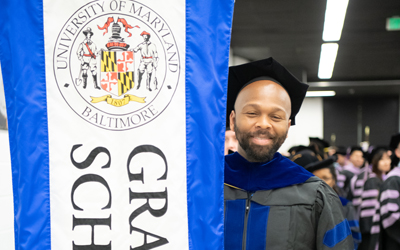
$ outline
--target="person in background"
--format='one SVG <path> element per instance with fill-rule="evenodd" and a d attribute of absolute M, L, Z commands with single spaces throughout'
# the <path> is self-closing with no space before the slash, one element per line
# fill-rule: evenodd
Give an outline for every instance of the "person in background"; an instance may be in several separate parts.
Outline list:
<path fill-rule="evenodd" d="M 308 149 L 309 148 L 303 145 L 299 145 L 291 147 L 288 151 L 289 155 L 289 157 L 291 157 L 297 153 L 298 152 L 304 149 Z"/>
<path fill-rule="evenodd" d="M 265 249 L 289 249 L 318 250 L 326 249 L 341 250 L 353 249 L 353 243 L 350 228 L 341 211 L 341 203 L 335 192 L 324 182 L 277 152 L 287 137 L 289 127 L 295 124 L 295 116 L 299 111 L 307 90 L 308 86 L 297 79 L 281 65 L 272 58 L 257 61 L 229 68 L 228 87 L 227 116 L 230 120 L 230 128 L 235 131 L 239 144 L 237 152 L 225 156 L 225 178 L 224 197 L 225 207 L 224 211 L 225 249 L 240 249 L 244 250 Z"/>
<path fill-rule="evenodd" d="M 236 152 L 238 147 L 238 142 L 234 131 L 233 131 L 228 128 L 227 129 L 225 133 L 225 150 L 224 155 L 230 154 Z"/>
<path fill-rule="evenodd" d="M 328 157 L 328 153 L 329 143 L 326 141 L 317 137 L 309 137 L 310 142 L 309 147 L 313 149 L 317 154 L 317 156 L 319 159 L 320 160 L 326 159 Z"/>
<path fill-rule="evenodd" d="M 382 185 L 385 178 L 386 173 L 390 171 L 391 165 L 391 160 L 387 148 L 378 147 L 371 152 L 370 160 L 372 167 L 372 171 L 364 171 L 363 174 L 364 176 L 368 176 L 365 182 L 362 190 L 360 210 L 360 227 L 362 235 L 363 240 L 359 247 L 359 250 L 366 250 L 369 248 L 371 235 L 370 232 L 372 227 L 373 221 L 373 217 L 375 213 L 376 208 L 379 202 L 378 197 L 381 185 Z"/>
<path fill-rule="evenodd" d="M 334 155 L 322 161 L 314 162 L 305 165 L 305 169 L 309 171 L 319 178 L 327 183 L 331 188 L 337 192 L 341 201 L 343 214 L 347 220 L 350 226 L 353 238 L 354 245 L 354 249 L 357 249 L 363 238 L 361 236 L 359 222 L 355 209 L 351 202 L 340 195 L 338 187 L 336 185 L 336 172 L 335 168 L 333 164 L 336 160 L 337 157 Z"/>
<path fill-rule="evenodd" d="M 342 146 L 338 146 L 335 152 L 335 154 L 337 157 L 337 159 L 335 163 L 334 164 L 335 168 L 339 171 L 342 171 L 344 166 L 348 164 L 347 156 L 346 147 Z"/>
<path fill-rule="evenodd" d="M 376 212 L 373 218 L 373 225 L 371 228 L 371 237 L 369 249 L 372 250 L 400 250 L 400 164 L 395 167 L 387 174 L 386 179 L 383 183 L 380 189 L 379 202 L 376 208 Z M 394 153 L 398 159 L 400 156 L 400 134 L 396 134 L 392 136 L 390 144 L 391 148 L 395 145 Z"/>
<path fill-rule="evenodd" d="M 336 148 L 334 156 L 335 154 L 337 158 L 338 159 L 334 163 L 335 168 L 337 177 L 337 181 L 336 183 L 337 187 L 341 190 L 340 194 L 344 194 L 344 190 L 343 192 L 345 182 L 346 180 L 346 175 L 340 173 L 343 171 L 343 167 L 347 164 L 347 155 L 346 148 L 342 146 L 340 146 Z"/>
<path fill-rule="evenodd" d="M 346 164 L 343 168 L 343 170 L 346 170 L 354 174 L 358 174 L 361 172 L 361 168 L 364 166 L 365 162 L 365 157 L 364 152 L 361 147 L 357 146 L 353 147 L 352 147 L 350 151 L 348 164 Z"/>
<path fill-rule="evenodd" d="M 351 179 L 356 175 L 360 174 L 365 163 L 364 152 L 363 152 L 361 147 L 355 146 L 357 147 L 352 147 L 350 152 L 348 164 L 344 166 L 342 171 L 339 171 L 340 175 L 344 175 L 345 176 L 343 184 L 343 188 L 342 188 L 347 199 L 351 200 L 353 199 L 353 195 L 351 192 Z"/>
<path fill-rule="evenodd" d="M 329 146 L 328 149 L 327 154 L 328 152 L 328 157 L 329 157 L 335 154 L 338 148 L 335 146 Z"/>
<path fill-rule="evenodd" d="M 290 160 L 303 167 L 304 167 L 309 164 L 320 161 L 317 157 L 315 153 L 315 152 L 308 148 L 302 148 L 304 149 L 300 150 L 290 158 Z"/>
<path fill-rule="evenodd" d="M 392 151 L 391 160 L 392 158 L 392 169 L 397 166 L 398 166 L 399 162 L 399 158 L 395 153 L 395 151 L 397 147 L 397 141 L 400 137 L 400 134 L 396 134 L 391 137 L 391 140 L 389 146 Z"/>
<path fill-rule="evenodd" d="M 368 163 L 366 167 L 362 168 L 361 173 L 353 176 L 350 182 L 350 189 L 348 197 L 351 199 L 357 211 L 358 216 L 360 216 L 360 211 L 361 207 L 360 207 L 362 200 L 362 194 L 364 189 L 364 185 L 366 181 L 370 176 L 372 172 L 372 153 L 376 153 L 378 149 L 382 149 L 386 151 L 389 156 L 391 152 L 387 147 L 383 146 L 378 146 L 369 154 L 367 154 L 367 163 Z"/>

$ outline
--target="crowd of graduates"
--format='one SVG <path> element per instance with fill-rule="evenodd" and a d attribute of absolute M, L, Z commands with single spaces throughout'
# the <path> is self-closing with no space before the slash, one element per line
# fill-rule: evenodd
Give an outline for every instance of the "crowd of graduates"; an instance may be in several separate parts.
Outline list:
<path fill-rule="evenodd" d="M 301 145 L 290 148 L 287 156 L 293 161 L 323 180 L 336 191 L 342 203 L 343 214 L 347 219 L 352 232 L 355 249 L 385 250 L 400 249 L 400 175 L 399 159 L 400 155 L 400 133 L 392 136 L 389 144 L 381 146 L 370 146 L 366 152 L 360 146 L 346 147 L 338 147 L 330 146 L 324 139 L 311 138 L 308 146 Z"/>

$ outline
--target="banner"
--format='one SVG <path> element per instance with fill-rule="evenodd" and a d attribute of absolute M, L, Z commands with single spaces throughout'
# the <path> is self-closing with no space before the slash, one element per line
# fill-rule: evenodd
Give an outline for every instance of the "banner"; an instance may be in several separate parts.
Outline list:
<path fill-rule="evenodd" d="M 223 156 L 228 63 L 233 0 L 170 0 L 139 1 L 121 0 L 72 1 L 52 0 L 5 1 L 1 7 L 0 57 L 5 89 L 11 153 L 15 218 L 15 249 L 25 250 L 68 249 L 74 250 L 93 249 L 223 249 Z"/>

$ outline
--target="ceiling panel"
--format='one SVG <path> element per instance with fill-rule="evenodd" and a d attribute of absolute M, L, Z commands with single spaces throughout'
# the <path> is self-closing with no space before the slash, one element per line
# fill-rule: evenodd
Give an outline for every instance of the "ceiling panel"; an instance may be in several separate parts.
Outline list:
<path fill-rule="evenodd" d="M 308 82 L 321 82 L 317 75 L 322 37 L 323 24 L 326 5 L 326 0 L 305 0 L 299 1 L 279 0 L 236 0 L 233 21 L 231 46 L 233 54 L 251 60 L 258 60 L 271 56 L 288 68 L 306 72 Z M 394 85 L 386 86 L 377 80 L 400 80 L 400 31 L 385 31 L 386 18 L 394 16 L 400 16 L 400 0 L 350 0 L 341 39 L 339 43 L 339 49 L 333 76 L 329 81 L 373 81 L 378 86 L 355 86 L 357 92 L 367 95 L 377 93 L 386 95 L 400 92 L 400 81 Z M 351 82 L 348 87 L 338 87 L 344 89 L 351 87 Z M 327 88 L 318 86 L 313 88 Z"/>

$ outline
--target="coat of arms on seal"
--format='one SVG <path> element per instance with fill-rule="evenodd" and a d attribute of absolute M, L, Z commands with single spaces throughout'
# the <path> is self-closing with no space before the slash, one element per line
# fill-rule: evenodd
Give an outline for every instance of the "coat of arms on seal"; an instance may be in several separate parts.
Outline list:
<path fill-rule="evenodd" d="M 180 63 L 178 47 L 171 29 L 162 17 L 151 9 L 136 1 L 124 2 L 110 1 L 95 1 L 84 6 L 80 9 L 67 21 L 59 34 L 55 47 L 53 61 L 55 78 L 61 93 L 68 104 L 81 118 L 96 126 L 112 130 L 125 130 L 134 128 L 145 124 L 156 118 L 168 105 L 175 92 L 180 76 Z"/>

